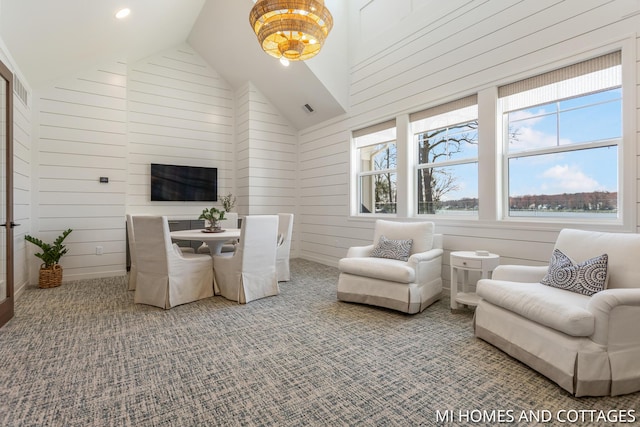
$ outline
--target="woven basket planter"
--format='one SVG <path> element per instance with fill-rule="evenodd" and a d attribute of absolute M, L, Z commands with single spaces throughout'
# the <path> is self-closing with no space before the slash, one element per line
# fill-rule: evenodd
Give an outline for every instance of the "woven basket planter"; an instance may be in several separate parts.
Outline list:
<path fill-rule="evenodd" d="M 42 264 L 39 271 L 39 288 L 51 288 L 60 286 L 62 282 L 63 268 L 59 264 L 55 264 L 51 267 L 47 268 Z"/>

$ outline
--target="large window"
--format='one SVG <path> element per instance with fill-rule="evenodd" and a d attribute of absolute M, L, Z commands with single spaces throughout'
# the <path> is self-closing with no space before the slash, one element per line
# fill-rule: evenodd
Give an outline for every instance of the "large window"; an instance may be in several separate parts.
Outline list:
<path fill-rule="evenodd" d="M 353 133 L 357 163 L 357 189 L 359 205 L 358 210 L 359 214 L 376 213 L 396 214 L 397 210 L 397 158 L 395 121 L 390 121 L 381 124 L 357 131 Z"/>
<path fill-rule="evenodd" d="M 507 200 L 505 210 L 510 217 L 560 217 L 616 219 L 620 210 L 618 193 L 621 168 L 620 164 L 622 137 L 621 53 L 617 52 L 499 88 L 499 104 L 503 114 L 504 165 Z"/>
<path fill-rule="evenodd" d="M 477 215 L 478 207 L 478 115 L 477 98 L 475 95 L 412 114 L 410 118 L 416 153 L 416 205 L 418 214 Z"/>
<path fill-rule="evenodd" d="M 403 217 L 428 217 L 447 222 L 457 218 L 485 223 L 500 221 L 536 222 L 551 227 L 583 223 L 600 224 L 613 229 L 632 230 L 636 221 L 637 186 L 636 175 L 636 99 L 634 91 L 635 39 L 631 38 L 623 43 L 571 65 L 556 69 L 499 86 L 488 84 L 478 88 L 477 94 L 434 105 L 420 111 L 400 113 L 392 120 L 352 132 L 350 196 L 350 213 L 357 216 L 392 215 Z"/>

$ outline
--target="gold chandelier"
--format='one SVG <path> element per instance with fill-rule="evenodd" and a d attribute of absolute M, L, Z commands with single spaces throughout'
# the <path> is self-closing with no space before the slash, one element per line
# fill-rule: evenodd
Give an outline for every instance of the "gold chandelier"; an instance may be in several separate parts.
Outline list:
<path fill-rule="evenodd" d="M 324 5 L 324 0 L 258 0 L 250 12 L 250 23 L 263 50 L 268 54 L 274 57 L 294 61 L 306 60 L 316 55 L 320 50 L 333 25 L 332 15 Z"/>

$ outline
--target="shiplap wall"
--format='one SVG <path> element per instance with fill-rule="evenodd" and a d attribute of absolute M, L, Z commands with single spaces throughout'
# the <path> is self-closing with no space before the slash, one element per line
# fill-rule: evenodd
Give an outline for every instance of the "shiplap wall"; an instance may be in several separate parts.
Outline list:
<path fill-rule="evenodd" d="M 24 239 L 31 222 L 31 158 L 32 147 L 31 143 L 32 127 L 32 122 L 30 104 L 26 104 L 16 96 L 14 96 L 13 133 L 14 144 L 13 171 L 14 222 L 21 225 L 14 229 L 14 290 L 17 294 L 29 283 L 28 258 L 30 254 L 26 246 L 28 244 Z M 32 102 L 29 89 L 27 102 Z"/>
<path fill-rule="evenodd" d="M 138 213 L 166 215 L 172 218 L 196 219 L 205 207 L 215 205 L 219 207 L 220 203 L 173 202 L 150 202 L 150 163 L 157 163 L 209 167 L 216 167 L 218 171 L 218 195 L 234 192 L 234 93 L 228 84 L 189 46 L 184 44 L 131 65 L 129 71 L 128 102 L 129 106 L 127 200 L 127 213 Z"/>
<path fill-rule="evenodd" d="M 65 281 L 77 279 L 125 274 L 125 213 L 163 214 L 175 218 L 197 218 L 204 207 L 209 207 L 212 203 L 168 202 L 150 202 L 150 162 L 218 167 L 219 195 L 234 190 L 234 172 L 233 163 L 234 119 L 233 92 L 208 64 L 187 45 L 181 45 L 135 63 L 115 62 L 56 83 L 37 92 L 38 134 L 34 137 L 36 149 L 32 156 L 34 197 L 34 217 L 30 233 L 51 241 L 67 227 L 75 230 L 67 239 L 69 251 L 61 260 Z M 37 282 L 37 259 L 30 258 L 32 282 Z M 109 178 L 109 184 L 99 184 L 101 175 Z M 103 255 L 96 255 L 96 246 L 103 247 Z"/>
<path fill-rule="evenodd" d="M 50 243 L 67 228 L 74 229 L 65 242 L 69 251 L 61 260 L 65 280 L 123 274 L 124 258 L 123 253 L 126 180 L 127 133 L 126 102 L 127 68 L 125 63 L 113 62 L 53 84 L 34 95 L 34 109 L 37 113 L 37 131 L 34 146 L 32 187 L 34 191 L 33 218 L 30 233 Z M 31 281 L 37 283 L 38 260 L 31 258 Z M 98 183 L 101 176 L 109 177 L 109 184 Z M 96 255 L 96 246 L 103 246 L 103 255 Z"/>
<path fill-rule="evenodd" d="M 239 110 L 237 126 L 239 130 L 237 152 L 238 190 L 242 197 L 242 214 L 270 214 L 280 212 L 295 212 L 296 203 L 297 132 L 253 84 L 249 83 L 238 91 L 238 100 Z"/>
<path fill-rule="evenodd" d="M 292 254 L 296 254 L 297 246 L 296 242 L 297 218 L 297 168 L 298 160 L 297 131 L 278 111 L 253 84 L 247 83 L 237 91 L 237 169 L 239 204 L 240 215 L 257 214 L 294 213 L 294 236 L 292 240 Z"/>
<path fill-rule="evenodd" d="M 531 75 L 540 66 L 571 58 L 572 54 L 598 48 L 609 41 L 632 37 L 640 26 L 637 4 L 623 1 L 604 2 L 591 0 L 572 2 L 553 0 L 530 2 L 514 2 L 454 0 L 438 7 L 439 20 L 424 19 L 416 14 L 399 17 L 400 27 L 380 32 L 376 43 L 365 44 L 357 38 L 363 23 L 354 22 L 352 49 L 357 58 L 351 65 L 349 114 L 302 131 L 300 137 L 300 156 L 301 216 L 300 221 L 301 257 L 335 265 L 351 246 L 371 243 L 373 220 L 349 217 L 349 152 L 351 130 L 373 124 Z M 486 249 L 503 255 L 502 263 L 541 264 L 547 262 L 559 228 L 527 226 L 497 221 L 458 221 L 434 218 L 437 231 L 445 234 L 444 279 L 449 282 L 448 255 L 452 250 Z M 361 19 L 359 7 L 370 2 L 350 2 L 350 19 Z M 635 199 L 637 194 L 627 194 Z"/>
<path fill-rule="evenodd" d="M 515 2 L 453 0 L 437 7 L 437 19 L 424 20 L 416 12 L 398 19 L 400 27 L 380 32 L 375 44 L 351 46 L 357 60 L 351 63 L 349 113 L 298 133 L 249 83 L 234 94 L 212 69 L 186 45 L 133 64 L 116 63 L 66 81 L 38 95 L 34 130 L 35 150 L 31 157 L 34 191 L 32 233 L 52 238 L 66 226 L 76 229 L 69 240 L 71 252 L 63 260 L 66 279 L 124 272 L 124 213 L 165 213 L 174 217 L 192 218 L 203 207 L 178 203 L 160 206 L 148 201 L 148 163 L 206 160 L 218 167 L 223 182 L 219 192 L 234 191 L 239 197 L 237 211 L 242 214 L 297 210 L 298 256 L 334 265 L 350 246 L 370 242 L 373 219 L 349 218 L 349 131 L 530 75 L 538 67 L 602 45 L 606 41 L 634 35 L 640 25 L 633 2 L 563 1 Z M 446 256 L 450 250 L 483 248 L 503 254 L 503 262 L 544 263 L 547 259 L 558 229 L 538 229 L 492 221 L 451 221 L 436 219 L 438 231 L 445 234 Z M 98 185 L 98 176 L 110 176 L 109 185 Z M 96 245 L 103 245 L 106 255 L 94 256 Z M 424 9 L 423 2 L 412 2 L 412 8 Z M 349 8 L 357 8 L 360 3 L 350 1 Z M 443 273 L 448 278 L 448 260 Z"/>

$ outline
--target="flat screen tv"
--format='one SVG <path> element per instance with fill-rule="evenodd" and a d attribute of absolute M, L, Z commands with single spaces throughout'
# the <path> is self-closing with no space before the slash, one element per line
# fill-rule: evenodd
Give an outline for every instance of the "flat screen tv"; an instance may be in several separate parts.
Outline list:
<path fill-rule="evenodd" d="M 151 201 L 206 201 L 208 202 L 217 201 L 217 168 L 159 164 L 151 163 Z"/>

